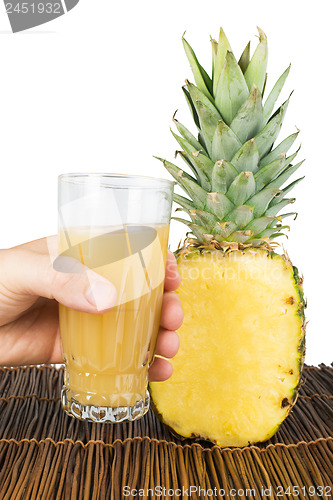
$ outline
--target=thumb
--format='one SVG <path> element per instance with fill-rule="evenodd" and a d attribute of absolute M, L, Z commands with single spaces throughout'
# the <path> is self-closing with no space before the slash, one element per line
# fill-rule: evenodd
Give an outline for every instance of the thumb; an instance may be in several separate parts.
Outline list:
<path fill-rule="evenodd" d="M 56 239 L 49 237 L 17 247 L 10 249 L 6 252 L 5 273 L 6 286 L 17 296 L 26 298 L 39 296 L 57 300 L 61 304 L 76 310 L 95 314 L 105 312 L 115 306 L 117 294 L 115 287 L 110 281 L 83 265 L 75 259 L 70 257 L 60 257 L 53 260 L 50 250 Z"/>
<path fill-rule="evenodd" d="M 115 287 L 110 281 L 88 268 L 72 257 L 60 257 L 53 263 L 53 271 L 51 275 L 50 292 L 53 298 L 65 306 L 84 312 L 100 313 L 112 308 L 116 302 L 117 293 Z"/>

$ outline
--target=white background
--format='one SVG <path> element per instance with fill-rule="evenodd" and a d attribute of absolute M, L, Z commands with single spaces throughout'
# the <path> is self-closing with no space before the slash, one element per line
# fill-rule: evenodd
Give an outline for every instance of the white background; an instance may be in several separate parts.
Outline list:
<path fill-rule="evenodd" d="M 292 193 L 298 198 L 294 207 L 300 213 L 296 221 L 291 221 L 291 232 L 284 244 L 291 258 L 305 276 L 305 290 L 308 301 L 308 330 L 306 362 L 310 364 L 331 363 L 333 359 L 333 338 L 331 322 L 332 292 L 332 191 L 333 179 L 332 140 L 332 7 L 329 1 L 236 1 L 196 0 L 140 1 L 81 0 L 75 9 L 55 21 L 24 33 L 12 34 L 2 4 L 0 15 L 0 59 L 1 63 L 0 126 L 0 164 L 1 168 L 0 199 L 1 226 L 0 247 L 8 247 L 57 232 L 56 196 L 58 174 L 71 171 L 118 172 L 150 175 L 169 178 L 162 165 L 152 158 L 153 154 L 172 159 L 176 145 L 169 131 L 173 112 L 178 109 L 178 119 L 191 127 L 189 113 L 180 88 L 191 73 L 182 48 L 181 37 L 184 31 L 203 65 L 210 68 L 211 53 L 209 35 L 217 37 L 221 23 L 237 56 L 250 38 L 256 46 L 256 24 L 267 33 L 270 52 L 268 90 L 291 61 L 292 68 L 282 99 L 295 89 L 280 139 L 284 138 L 298 128 L 303 146 L 298 159 L 307 158 L 303 171 L 307 178 Z M 171 247 L 175 248 L 185 233 L 184 226 L 174 222 L 171 236 Z"/>

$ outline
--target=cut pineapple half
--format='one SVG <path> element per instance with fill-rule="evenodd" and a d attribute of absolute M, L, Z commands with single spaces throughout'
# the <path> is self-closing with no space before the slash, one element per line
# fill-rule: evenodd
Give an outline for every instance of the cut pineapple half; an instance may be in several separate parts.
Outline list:
<path fill-rule="evenodd" d="M 180 435 L 186 437 L 197 436 L 211 440 L 221 446 L 244 446 L 269 439 L 276 431 L 289 412 L 296 399 L 304 356 L 304 336 L 303 297 L 300 280 L 296 271 L 287 258 L 266 250 L 253 248 L 242 251 L 238 250 L 224 254 L 218 250 L 181 252 L 178 260 L 182 283 L 178 292 L 183 305 L 185 316 L 184 322 L 178 333 L 180 337 L 180 350 L 172 361 L 174 371 L 172 377 L 165 382 L 151 383 L 150 388 L 154 406 L 164 422 Z"/>

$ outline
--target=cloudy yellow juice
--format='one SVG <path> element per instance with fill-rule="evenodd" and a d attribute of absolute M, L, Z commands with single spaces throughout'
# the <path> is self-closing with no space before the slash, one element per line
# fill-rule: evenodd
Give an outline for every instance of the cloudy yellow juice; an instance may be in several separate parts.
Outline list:
<path fill-rule="evenodd" d="M 159 327 L 164 283 L 164 276 L 169 229 L 169 225 L 152 225 L 140 226 L 128 225 L 124 227 L 99 228 L 92 231 L 70 229 L 60 234 L 59 243 L 59 252 L 61 256 L 72 257 L 81 262 L 83 273 L 88 267 L 111 281 L 117 289 L 117 302 L 111 311 L 105 314 L 91 314 L 79 312 L 62 305 L 59 306 L 60 328 L 66 372 L 65 383 L 68 399 L 74 400 L 82 405 L 92 405 L 102 407 L 133 407 L 139 400 L 144 400 L 147 387 L 147 370 L 152 359 Z"/>

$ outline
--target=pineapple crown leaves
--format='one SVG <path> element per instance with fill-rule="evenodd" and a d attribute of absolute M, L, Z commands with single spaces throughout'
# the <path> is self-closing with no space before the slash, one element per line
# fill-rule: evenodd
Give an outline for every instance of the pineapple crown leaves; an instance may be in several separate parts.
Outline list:
<path fill-rule="evenodd" d="M 252 56 L 249 42 L 237 62 L 226 35 L 221 27 L 218 40 L 211 38 L 212 52 L 212 76 L 201 66 L 194 51 L 183 35 L 182 41 L 193 75 L 195 84 L 186 79 L 183 91 L 197 130 L 197 137 L 173 116 L 173 121 L 178 133 L 171 131 L 181 149 L 175 153 L 181 157 L 191 174 L 166 160 L 158 158 L 186 193 L 187 197 L 175 194 L 174 200 L 188 216 L 190 220 L 175 218 L 188 226 L 198 245 L 216 244 L 217 248 L 242 248 L 250 246 L 270 246 L 271 240 L 284 234 L 282 230 L 290 228 L 281 224 L 282 219 L 295 213 L 288 212 L 278 216 L 280 210 L 296 200 L 285 197 L 303 177 L 296 179 L 284 188 L 287 181 L 304 162 L 292 163 L 300 149 L 288 156 L 288 152 L 298 138 L 299 129 L 275 146 L 288 106 L 290 97 L 279 106 L 277 102 L 290 70 L 290 65 L 277 80 L 267 98 L 263 99 L 267 78 L 267 37 L 259 27 L 259 42 Z"/>

